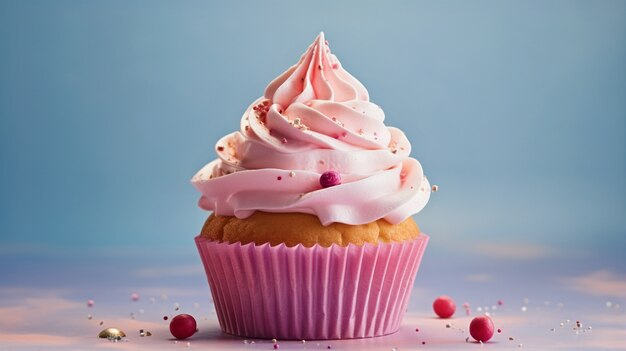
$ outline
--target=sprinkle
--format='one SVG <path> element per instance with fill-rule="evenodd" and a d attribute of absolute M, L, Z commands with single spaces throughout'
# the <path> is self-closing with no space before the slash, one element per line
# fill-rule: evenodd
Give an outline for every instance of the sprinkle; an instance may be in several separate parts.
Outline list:
<path fill-rule="evenodd" d="M 135 302 L 139 300 L 140 298 L 139 294 L 135 292 L 134 291 L 131 295 L 131 300 Z"/>
<path fill-rule="evenodd" d="M 469 342 L 469 337 L 466 337 L 465 341 L 466 343 Z"/>
<path fill-rule="evenodd" d="M 335 62 L 332 66 L 333 69 L 338 69 L 339 65 L 336 63 Z"/>
<path fill-rule="evenodd" d="M 510 340 L 508 341 L 512 341 L 515 339 L 512 337 L 507 338 Z"/>
<path fill-rule="evenodd" d="M 499 327 L 497 330 L 498 333 L 501 333 L 502 331 Z"/>
<path fill-rule="evenodd" d="M 275 339 L 270 340 L 272 341 L 272 343 L 276 344 L 277 343 L 277 339 L 273 338 Z"/>
<path fill-rule="evenodd" d="M 422 345 L 425 345 L 427 343 L 424 341 L 422 341 Z"/>
<path fill-rule="evenodd" d="M 95 304 L 94 300 L 90 300 L 92 299 L 88 300 L 86 304 L 87 304 L 87 307 L 93 307 L 94 303 Z"/>
<path fill-rule="evenodd" d="M 186 347 L 189 348 L 190 348 L 191 344 L 190 342 L 187 342 Z"/>
<path fill-rule="evenodd" d="M 92 318 L 93 318 L 91 314 L 90 314 L 87 316 L 88 320 L 92 320 Z"/>
<path fill-rule="evenodd" d="M 329 346 L 328 344 L 327 349 L 331 349 L 332 348 L 330 344 Z"/>
<path fill-rule="evenodd" d="M 340 175 L 338 172 L 331 170 L 332 171 L 327 171 L 323 173 L 320 177 L 320 185 L 324 188 L 326 188 L 342 184 L 342 180 Z"/>
<path fill-rule="evenodd" d="M 289 177 L 295 177 L 296 173 L 293 171 L 292 170 L 289 174 Z"/>
<path fill-rule="evenodd" d="M 606 303 L 606 307 L 608 308 L 612 307 L 612 302 L 611 301 L 607 301 Z"/>
<path fill-rule="evenodd" d="M 418 332 L 419 332 L 419 328 L 416 328 L 415 331 Z"/>
<path fill-rule="evenodd" d="M 274 344 L 273 347 L 274 349 L 278 349 L 279 348 L 279 344 Z"/>
<path fill-rule="evenodd" d="M 166 321 L 168 320 L 168 316 L 163 316 L 163 320 Z"/>
<path fill-rule="evenodd" d="M 500 307 L 501 306 L 503 305 L 503 301 L 502 300 L 498 300 L 497 303 Z"/>
<path fill-rule="evenodd" d="M 278 176 L 277 179 L 278 181 L 282 180 L 282 176 Z"/>
<path fill-rule="evenodd" d="M 306 343 L 306 340 L 302 339 L 304 340 L 301 340 L 301 343 L 304 344 Z"/>
<path fill-rule="evenodd" d="M 322 70 L 323 69 L 323 65 L 319 64 L 321 65 L 318 65 L 319 70 Z"/>
<path fill-rule="evenodd" d="M 444 326 L 447 328 L 451 328 L 452 326 L 452 324 L 448 323 Z"/>
<path fill-rule="evenodd" d="M 527 311 L 527 307 L 526 306 L 522 306 L 521 309 L 522 312 L 526 312 Z"/>
<path fill-rule="evenodd" d="M 518 344 L 518 348 L 522 348 L 522 344 L 520 344 L 522 343 Z"/>
<path fill-rule="evenodd" d="M 433 185 L 431 190 L 433 191 L 431 192 L 437 192 L 439 189 L 438 185 Z"/>
<path fill-rule="evenodd" d="M 102 320 L 101 322 L 100 320 L 99 325 L 102 326 L 104 322 Z"/>
<path fill-rule="evenodd" d="M 109 328 L 102 330 L 98 335 L 99 338 L 105 338 L 111 340 L 121 340 L 121 338 L 126 337 L 126 335 L 123 331 L 116 328 Z"/>
<path fill-rule="evenodd" d="M 555 332 L 555 328 L 551 328 L 550 330 L 551 332 Z"/>

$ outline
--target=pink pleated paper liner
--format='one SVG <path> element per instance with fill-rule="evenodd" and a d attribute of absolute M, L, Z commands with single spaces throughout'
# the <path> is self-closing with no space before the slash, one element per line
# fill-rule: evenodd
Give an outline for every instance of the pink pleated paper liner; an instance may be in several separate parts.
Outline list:
<path fill-rule="evenodd" d="M 225 333 L 252 338 L 309 340 L 318 339 L 342 339 L 372 337 L 393 333 L 398 330 L 408 303 L 415 276 L 428 241 L 428 235 L 420 234 L 418 238 L 402 243 L 357 245 L 322 247 L 317 245 L 309 248 L 300 245 L 289 248 L 283 244 L 276 246 L 218 242 L 205 239 L 199 236 L 195 238 L 206 272 L 221 328 Z"/>

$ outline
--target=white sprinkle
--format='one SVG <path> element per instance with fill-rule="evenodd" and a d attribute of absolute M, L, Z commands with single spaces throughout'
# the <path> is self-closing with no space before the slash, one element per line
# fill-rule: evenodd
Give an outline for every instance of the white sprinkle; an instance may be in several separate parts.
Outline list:
<path fill-rule="evenodd" d="M 608 308 L 612 307 L 612 302 L 611 301 L 607 301 L 606 303 L 606 307 Z"/>
<path fill-rule="evenodd" d="M 522 312 L 526 312 L 527 311 L 527 307 L 526 306 L 522 306 L 521 309 Z"/>
<path fill-rule="evenodd" d="M 293 171 L 292 170 L 289 174 L 290 177 L 295 177 L 296 173 Z"/>

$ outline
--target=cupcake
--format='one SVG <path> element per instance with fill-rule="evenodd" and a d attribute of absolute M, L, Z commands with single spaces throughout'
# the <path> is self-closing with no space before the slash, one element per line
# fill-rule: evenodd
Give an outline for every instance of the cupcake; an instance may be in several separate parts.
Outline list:
<path fill-rule="evenodd" d="M 226 333 L 250 338 L 305 339 L 338 339 L 372 337 L 389 334 L 398 330 L 409 299 L 415 277 L 428 240 L 411 217 L 424 207 L 430 196 L 430 186 L 418 161 L 410 157 L 411 145 L 401 130 L 384 125 L 384 110 L 371 102 L 364 86 L 343 68 L 321 33 L 296 63 L 268 85 L 263 96 L 252 103 L 243 114 L 239 130 L 222 138 L 216 145 L 217 159 L 209 163 L 193 176 L 192 183 L 202 193 L 198 205 L 211 213 L 195 241 L 203 262 L 221 328 Z"/>

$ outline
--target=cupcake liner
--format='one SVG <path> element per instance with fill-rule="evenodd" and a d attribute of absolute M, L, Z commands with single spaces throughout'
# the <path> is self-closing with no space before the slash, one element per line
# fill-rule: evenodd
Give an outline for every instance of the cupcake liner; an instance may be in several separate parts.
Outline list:
<path fill-rule="evenodd" d="M 415 277 L 429 238 L 421 233 L 416 239 L 399 243 L 388 243 L 323 247 L 316 245 L 310 248 L 299 245 L 291 247 L 281 244 L 277 246 L 218 242 L 196 236 L 195 241 L 204 265 L 220 325 L 225 333 L 251 338 L 302 339 L 342 339 L 372 337 L 397 332 L 407 306 Z"/>

